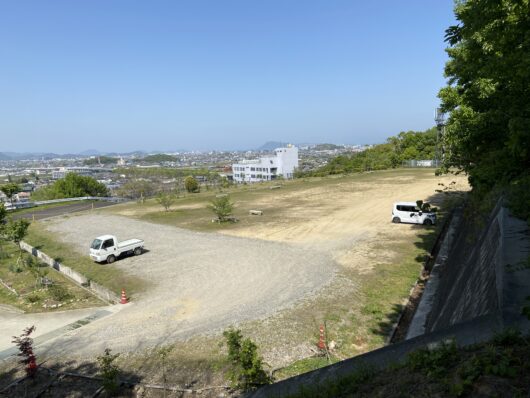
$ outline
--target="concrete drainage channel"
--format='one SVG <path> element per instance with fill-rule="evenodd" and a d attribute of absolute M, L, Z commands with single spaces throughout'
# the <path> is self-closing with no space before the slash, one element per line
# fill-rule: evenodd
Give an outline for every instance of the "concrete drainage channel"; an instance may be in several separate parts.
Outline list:
<path fill-rule="evenodd" d="M 34 338 L 34 346 L 36 347 L 46 342 L 62 335 L 68 332 L 72 331 L 88 324 L 92 322 L 107 316 L 114 312 L 107 310 L 98 310 L 93 314 L 57 329 L 53 330 L 49 332 Z M 0 360 L 5 360 L 12 356 L 16 355 L 18 352 L 18 347 L 13 347 L 5 350 L 0 351 Z"/>

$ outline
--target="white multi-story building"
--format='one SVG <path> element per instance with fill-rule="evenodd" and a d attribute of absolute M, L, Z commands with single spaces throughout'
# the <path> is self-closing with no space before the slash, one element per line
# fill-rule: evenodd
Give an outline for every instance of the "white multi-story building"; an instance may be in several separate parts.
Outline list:
<path fill-rule="evenodd" d="M 251 160 L 243 160 L 232 165 L 233 180 L 239 183 L 248 182 L 246 183 L 275 180 L 280 176 L 286 179 L 293 179 L 295 168 L 298 168 L 298 148 L 292 145 L 282 148 L 278 148 L 274 151 L 275 155 Z"/>

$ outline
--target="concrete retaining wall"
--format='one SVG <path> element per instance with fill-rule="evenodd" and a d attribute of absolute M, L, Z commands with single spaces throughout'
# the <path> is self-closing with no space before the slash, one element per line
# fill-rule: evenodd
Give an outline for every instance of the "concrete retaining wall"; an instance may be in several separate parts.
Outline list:
<path fill-rule="evenodd" d="M 90 290 L 94 294 L 106 302 L 117 303 L 121 300 L 115 293 L 91 280 L 82 274 L 62 264 L 41 251 L 30 245 L 25 242 L 21 242 L 20 247 L 34 256 L 38 258 L 44 263 L 60 272 L 77 284 Z"/>
<path fill-rule="evenodd" d="M 496 317 L 505 326 L 509 325 L 528 330 L 528 323 L 520 314 L 526 298 L 530 293 L 530 267 L 525 266 L 530 252 L 530 240 L 528 226 L 525 222 L 512 217 L 500 200 L 482 229 L 474 223 L 465 222 L 461 212 L 451 226 L 436 260 L 428 283 L 406 337 L 411 338 L 421 334 L 442 330 L 460 323 L 470 321 L 484 315 Z M 523 264 L 523 266 L 514 266 L 514 264 Z"/>
<path fill-rule="evenodd" d="M 521 314 L 522 307 L 528 304 L 527 298 L 530 294 L 530 267 L 527 262 L 530 251 L 530 233 L 527 223 L 512 217 L 507 209 L 499 202 L 487 222 L 482 228 L 466 221 L 462 211 L 456 212 L 441 245 L 428 282 L 405 341 L 387 346 L 350 359 L 267 386 L 251 394 L 251 398 L 272 397 L 281 397 L 300 392 L 301 388 L 318 388 L 319 383 L 324 385 L 349 375 L 368 366 L 372 368 L 385 368 L 391 364 L 404 361 L 409 353 L 420 348 L 449 339 L 455 340 L 458 345 L 464 346 L 489 340 L 498 332 L 507 327 L 515 327 L 526 333 L 530 332 L 530 320 Z"/>

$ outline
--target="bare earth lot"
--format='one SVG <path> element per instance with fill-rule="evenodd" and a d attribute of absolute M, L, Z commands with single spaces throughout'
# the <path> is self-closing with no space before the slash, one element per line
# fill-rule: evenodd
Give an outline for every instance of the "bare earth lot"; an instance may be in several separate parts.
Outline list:
<path fill-rule="evenodd" d="M 420 226 L 391 224 L 391 206 L 394 201 L 430 200 L 439 206 L 444 196 L 434 192 L 454 180 L 454 189 L 464 191 L 468 189 L 465 177 L 435 177 L 432 170 L 394 170 L 351 176 L 288 182 L 280 189 L 271 190 L 266 187 L 240 187 L 231 193 L 240 223 L 221 226 L 210 224 L 211 213 L 203 209 L 215 192 L 206 192 L 179 199 L 171 212 L 165 212 L 155 203 L 119 205 L 92 213 L 45 221 L 43 225 L 59 239 L 75 247 L 81 256 L 86 256 L 89 244 L 96 235 L 112 233 L 123 239 L 134 237 L 144 239 L 149 252 L 137 257 L 122 259 L 111 266 L 149 281 L 149 289 L 115 314 L 98 320 L 46 344 L 49 353 L 64 353 L 65 357 L 98 355 L 108 346 L 115 352 L 132 352 L 162 344 L 179 343 L 179 350 L 194 359 L 193 352 L 206 353 L 220 330 L 236 324 L 258 342 L 267 362 L 273 367 L 280 367 L 309 356 L 318 338 L 318 325 L 326 321 L 329 339 L 337 342 L 336 358 L 354 355 L 382 345 L 388 332 L 388 325 L 396 315 L 420 269 L 428 240 L 435 230 Z M 248 216 L 248 209 L 262 209 L 263 217 Z"/>
<path fill-rule="evenodd" d="M 153 282 L 154 287 L 140 297 L 133 297 L 133 302 L 126 308 L 108 319 L 103 319 L 85 327 L 55 347 L 60 350 L 69 351 L 72 345 L 82 340 L 81 353 L 101 353 L 106 346 L 118 351 L 131 351 L 223 328 L 235 323 L 269 315 L 318 290 L 332 279 L 335 266 L 329 255 L 313 249 L 285 245 L 281 243 L 195 232 L 135 220 L 117 216 L 83 215 L 49 222 L 47 228 L 78 249 L 80 255 L 86 255 L 90 241 L 96 236 L 111 232 L 122 238 L 135 237 L 145 239 L 148 252 L 140 256 L 125 258 L 111 265 Z M 108 267 L 109 265 L 94 264 L 95 267 Z"/>

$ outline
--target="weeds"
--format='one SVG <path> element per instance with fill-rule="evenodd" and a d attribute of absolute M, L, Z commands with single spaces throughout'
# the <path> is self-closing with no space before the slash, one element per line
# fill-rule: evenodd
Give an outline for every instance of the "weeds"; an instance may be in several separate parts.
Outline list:
<path fill-rule="evenodd" d="M 104 355 L 96 357 L 100 367 L 100 374 L 103 379 L 103 387 L 107 394 L 111 396 L 117 393 L 120 384 L 118 378 L 120 371 L 118 366 L 113 362 L 118 358 L 119 354 L 111 354 L 111 349 L 108 348 L 104 350 Z"/>

